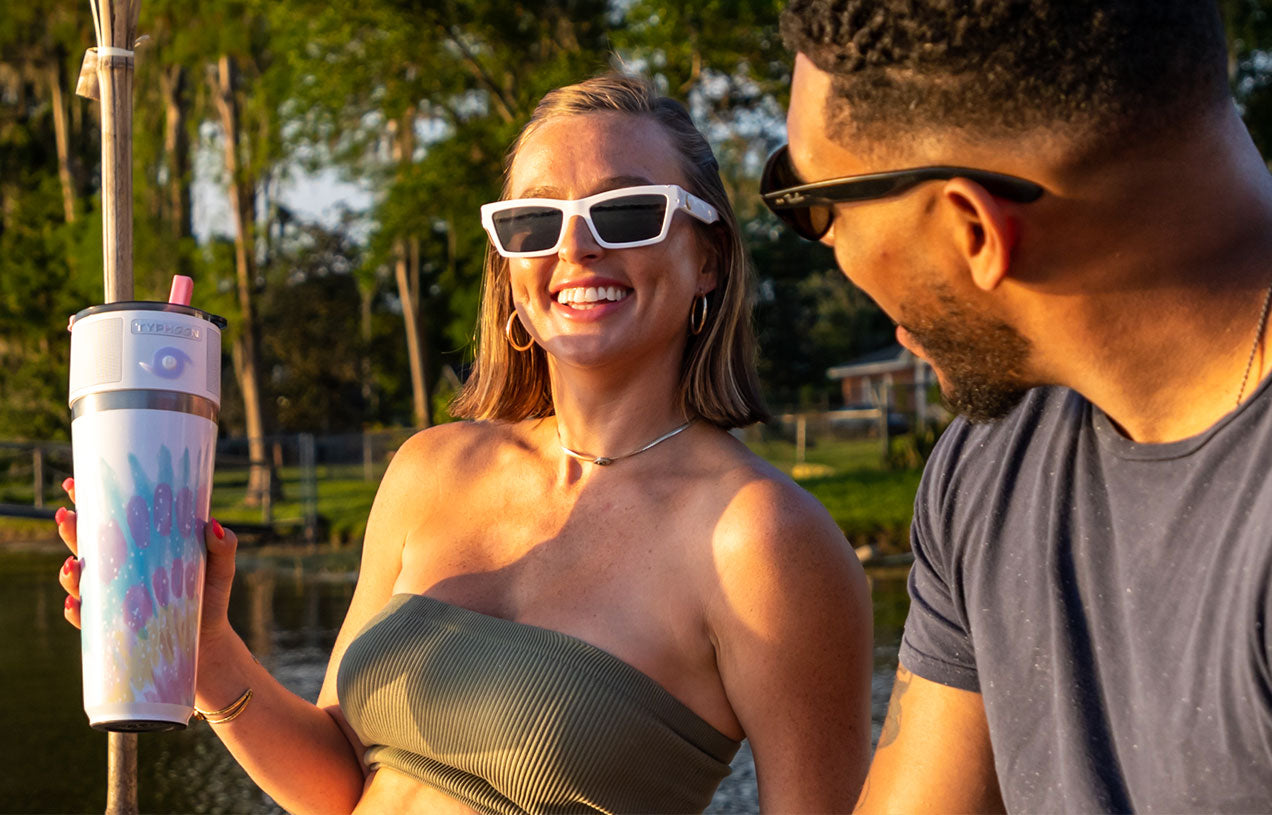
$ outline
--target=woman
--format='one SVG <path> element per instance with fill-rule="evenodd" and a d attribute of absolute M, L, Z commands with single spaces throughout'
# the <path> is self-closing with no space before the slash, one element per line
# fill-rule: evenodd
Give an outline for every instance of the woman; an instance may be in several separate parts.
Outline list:
<path fill-rule="evenodd" d="M 316 706 L 285 691 L 253 658 L 226 620 L 236 538 L 213 521 L 207 535 L 209 561 L 196 705 L 214 711 L 215 731 L 260 786 L 290 811 L 429 812 L 680 812 L 704 809 L 743 737 L 750 739 L 764 811 L 823 812 L 850 810 L 864 774 L 869 750 L 870 609 L 863 571 L 823 507 L 725 432 L 761 417 L 750 353 L 748 282 L 740 235 L 709 147 L 681 107 L 636 79 L 608 75 L 547 94 L 511 150 L 502 201 L 482 208 L 493 246 L 487 257 L 476 369 L 456 403 L 457 414 L 476 420 L 421 431 L 401 448 L 385 476 L 369 518 L 359 579 Z M 77 572 L 71 560 L 62 582 L 76 596 Z M 58 526 L 74 549 L 74 517 Z"/>

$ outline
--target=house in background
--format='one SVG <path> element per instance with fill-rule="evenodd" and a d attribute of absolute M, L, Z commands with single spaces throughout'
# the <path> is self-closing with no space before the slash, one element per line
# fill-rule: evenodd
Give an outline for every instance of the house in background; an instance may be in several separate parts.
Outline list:
<path fill-rule="evenodd" d="M 845 407 L 878 408 L 884 405 L 890 414 L 901 414 L 909 418 L 913 427 L 919 428 L 942 415 L 943 409 L 938 405 L 929 404 L 928 393 L 931 386 L 937 382 L 935 374 L 927 363 L 899 344 L 893 344 L 827 370 L 827 377 L 840 382 Z"/>

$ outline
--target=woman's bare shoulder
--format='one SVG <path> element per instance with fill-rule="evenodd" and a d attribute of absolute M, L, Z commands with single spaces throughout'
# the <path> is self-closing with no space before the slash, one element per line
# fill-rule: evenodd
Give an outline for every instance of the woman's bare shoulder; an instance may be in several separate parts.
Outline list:
<path fill-rule="evenodd" d="M 815 497 L 797 484 L 786 474 L 751 451 L 734 438 L 722 461 L 728 462 L 716 484 L 726 498 L 712 538 L 717 559 L 744 567 L 736 571 L 742 580 L 748 575 L 767 574 L 795 581 L 818 580 L 828 575 L 849 584 L 856 583 L 860 565 L 856 554 L 827 510 Z"/>
<path fill-rule="evenodd" d="M 526 436 L 525 422 L 510 423 L 486 421 L 458 421 L 438 425 L 418 431 L 399 447 L 393 455 L 386 477 L 407 475 L 415 477 L 422 468 L 432 472 L 463 470 L 489 463 L 491 456 L 503 448 L 523 444 Z"/>
<path fill-rule="evenodd" d="M 430 523 L 435 511 L 446 509 L 462 498 L 461 493 L 480 481 L 486 473 L 498 470 L 500 459 L 527 434 L 522 423 L 503 423 L 476 421 L 464 421 L 441 424 L 416 432 L 393 453 L 378 487 L 368 523 L 368 540 L 378 535 L 389 541 L 391 548 L 399 548 L 400 542 L 417 526 Z"/>
<path fill-rule="evenodd" d="M 719 478 L 715 480 L 718 488 L 728 494 L 728 510 L 721 520 L 731 526 L 753 530 L 758 536 L 800 531 L 834 538 L 842 536 L 824 506 L 813 496 L 801 487 L 788 475 L 752 451 L 743 443 L 730 435 L 718 442 L 718 460 L 721 464 Z"/>

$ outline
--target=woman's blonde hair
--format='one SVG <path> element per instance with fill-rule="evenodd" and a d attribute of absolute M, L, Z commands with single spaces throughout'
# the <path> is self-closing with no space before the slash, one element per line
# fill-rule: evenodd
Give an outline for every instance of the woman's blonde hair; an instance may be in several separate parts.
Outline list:
<path fill-rule="evenodd" d="M 687 417 L 699 417 L 725 429 L 747 425 L 768 418 L 760 396 L 755 369 L 751 311 L 752 280 L 741 231 L 719 175 L 719 166 L 709 145 L 680 103 L 660 95 L 646 79 L 609 73 L 546 94 L 512 145 L 505 162 L 503 198 L 508 196 L 509 171 L 527 137 L 548 119 L 598 112 L 617 112 L 651 117 L 666 129 L 680 156 L 688 191 L 709 202 L 720 213 L 720 220 L 710 226 L 694 221 L 717 264 L 717 285 L 708 297 L 708 315 L 701 333 L 689 335 L 681 370 L 678 400 Z M 513 421 L 554 414 L 547 361 L 543 349 L 535 343 L 523 353 L 511 348 L 504 331 L 513 312 L 508 261 L 488 246 L 485 261 L 475 367 L 451 408 L 452 415 L 465 418 Z"/>

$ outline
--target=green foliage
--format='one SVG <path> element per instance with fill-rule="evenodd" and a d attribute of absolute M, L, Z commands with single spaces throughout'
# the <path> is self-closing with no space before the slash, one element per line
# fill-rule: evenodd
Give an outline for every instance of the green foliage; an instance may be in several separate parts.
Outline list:
<path fill-rule="evenodd" d="M 921 474 L 919 470 L 855 470 L 803 481 L 801 485 L 823 504 L 854 545 L 876 542 L 887 543 L 889 548 L 908 548 L 908 531 L 913 512 L 913 504 Z"/>
<path fill-rule="evenodd" d="M 863 293 L 845 280 L 826 247 L 799 239 L 785 229 L 754 235 L 750 244 L 761 283 L 755 317 L 760 348 L 759 371 L 768 399 L 776 406 L 797 406 L 803 409 L 838 405 L 841 400 L 837 384 L 827 379 L 825 370 L 895 341 L 891 320 Z"/>
<path fill-rule="evenodd" d="M 270 271 L 287 277 L 285 285 L 269 285 L 260 301 L 259 322 L 262 328 L 262 364 L 273 399 L 268 411 L 274 419 L 268 425 L 282 432 L 307 432 L 327 434 L 360 430 L 367 412 L 361 378 L 362 358 L 371 352 L 360 340 L 358 309 L 359 295 L 352 272 L 359 260 L 359 252 L 346 235 L 310 225 L 287 235 Z"/>
<path fill-rule="evenodd" d="M 457 421 L 450 413 L 449 409 L 451 401 L 456 397 L 457 391 L 450 382 L 443 378 L 439 382 L 438 386 L 433 390 L 432 398 L 433 402 L 432 409 L 432 414 L 435 422 L 439 424 Z"/>
<path fill-rule="evenodd" d="M 1229 32 L 1230 75 L 1233 91 L 1254 141 L 1265 158 L 1272 156 L 1272 61 L 1267 50 L 1272 46 L 1272 10 L 1266 0 L 1221 0 L 1220 6 Z"/>
<path fill-rule="evenodd" d="M 755 195 L 760 161 L 781 139 L 790 63 L 776 31 L 782 0 L 709 0 L 689 4 L 650 0 L 555 0 L 534 4 L 471 0 L 412 3 L 398 0 L 144 0 L 134 88 L 134 235 L 136 296 L 162 300 L 173 272 L 194 275 L 198 304 L 230 319 L 226 350 L 243 326 L 234 287 L 234 247 L 221 236 L 196 242 L 173 191 L 190 190 L 196 154 L 215 172 L 221 159 L 219 129 L 208 82 L 209 69 L 223 52 L 238 61 L 243 177 L 252 184 L 258 209 L 253 252 L 260 269 L 251 286 L 260 303 L 265 400 L 276 429 L 321 431 L 410 422 L 411 400 L 399 297 L 392 273 L 396 249 L 405 238 L 418 245 L 421 318 L 430 352 L 429 382 L 439 382 L 443 364 L 461 372 L 470 356 L 485 240 L 477 218 L 479 204 L 497 198 L 505 150 L 544 92 L 611 67 L 642 71 L 686 104 L 711 139 L 748 239 L 760 285 L 756 315 L 762 384 L 777 406 L 835 404 L 837 393 L 824 370 L 893 341 L 889 321 L 837 271 L 829 253 L 779 228 Z M 91 18 L 82 0 L 9 3 L 0 14 L 0 437 L 65 437 L 66 315 L 100 300 L 99 132 L 89 103 L 69 95 L 83 50 L 92 43 Z M 1268 0 L 1220 0 L 1232 38 L 1232 85 L 1255 140 L 1267 155 L 1272 148 L 1272 62 L 1266 54 L 1272 35 Z M 302 223 L 279 203 L 277 190 L 292 170 L 332 167 L 375 193 L 371 208 L 324 229 Z M 54 133 L 50 75 L 65 93 L 75 222 L 66 223 Z M 234 377 L 226 376 L 223 418 L 227 432 L 241 433 L 243 413 Z M 408 153 L 395 158 L 392 144 L 405 127 L 413 137 Z M 184 147 L 168 143 L 167 121 L 176 111 Z M 894 453 L 899 462 L 922 458 L 924 443 Z M 434 394 L 434 411 L 442 417 L 446 393 Z"/>
<path fill-rule="evenodd" d="M 889 438 L 887 462 L 888 468 L 894 470 L 918 470 L 922 469 L 931 453 L 940 434 L 939 429 L 931 425 L 921 431 L 914 431 Z"/>
<path fill-rule="evenodd" d="M 785 98 L 790 59 L 780 40 L 777 23 L 783 3 L 778 0 L 708 0 L 696 3 L 671 3 L 664 0 L 638 0 L 627 8 L 624 25 L 613 34 L 615 44 L 626 59 L 662 79 L 669 93 L 685 99 L 696 90 L 715 103 L 716 112 L 726 116 L 748 107 L 763 94 L 773 94 L 780 102 Z M 702 88 L 704 76 L 713 79 L 712 88 Z"/>
<path fill-rule="evenodd" d="M 0 228 L 0 438 L 66 439 L 70 428 L 65 398 L 69 372 L 69 336 L 66 330 L 68 316 L 100 299 L 93 297 L 92 287 L 101 283 L 100 256 L 82 251 L 93 228 L 100 236 L 100 222 L 82 220 L 74 224 L 65 224 L 51 122 L 26 86 L 20 104 L 26 108 L 26 120 L 5 118 L 0 130 Z"/>
<path fill-rule="evenodd" d="M 547 89 L 579 80 L 607 65 L 609 5 L 602 0 L 565 0 L 531 7 L 469 0 L 426 5 L 395 2 L 335 3 L 297 0 L 273 5 L 271 19 L 295 80 L 288 105 L 291 146 L 310 161 L 335 161 L 347 179 L 362 181 L 379 191 L 369 217 L 372 227 L 358 277 L 363 290 L 383 295 L 389 304 L 402 295 L 392 273 L 404 240 L 419 248 L 418 278 L 410 281 L 418 297 L 429 366 L 424 377 L 434 382 L 443 363 L 460 370 L 470 351 L 486 239 L 476 215 L 481 204 L 498 197 L 503 156 L 510 141 Z M 391 370 L 376 364 L 377 393 L 396 405 L 406 405 L 405 364 Z"/>
<path fill-rule="evenodd" d="M 320 524 L 330 540 L 338 544 L 360 542 L 365 532 L 367 518 L 379 481 L 378 476 L 370 480 L 363 479 L 360 467 L 318 466 L 316 475 L 317 501 Z M 258 524 L 261 520 L 261 508 L 246 505 L 243 501 L 246 471 L 218 471 L 214 476 L 214 487 L 212 491 L 212 515 L 231 527 L 237 524 Z M 281 468 L 278 474 L 283 483 L 283 495 L 289 499 L 275 503 L 272 512 L 285 538 L 297 539 L 303 527 L 303 507 L 298 499 L 303 493 L 299 468 Z"/>

